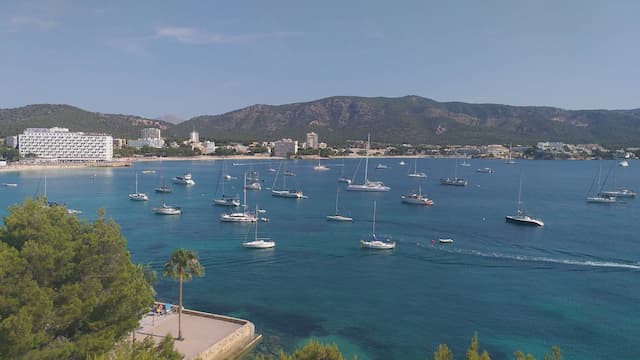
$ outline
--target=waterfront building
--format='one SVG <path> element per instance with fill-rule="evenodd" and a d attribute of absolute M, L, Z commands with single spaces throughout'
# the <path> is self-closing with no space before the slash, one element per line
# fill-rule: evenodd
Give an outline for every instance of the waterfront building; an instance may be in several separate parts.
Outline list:
<path fill-rule="evenodd" d="M 5 144 L 8 146 L 15 148 L 17 148 L 18 144 L 17 136 L 9 136 L 5 137 Z"/>
<path fill-rule="evenodd" d="M 164 139 L 158 138 L 141 138 L 143 139 L 128 140 L 127 145 L 134 148 L 138 149 L 138 150 L 145 146 L 147 146 L 153 148 L 163 148 L 165 144 L 165 143 Z"/>
<path fill-rule="evenodd" d="M 114 138 L 113 143 L 115 149 L 121 149 L 127 146 L 127 142 L 126 139 L 118 138 Z"/>
<path fill-rule="evenodd" d="M 274 142 L 273 153 L 274 156 L 282 157 L 286 157 L 290 154 L 296 154 L 298 150 L 298 142 L 291 139 L 282 139 Z"/>
<path fill-rule="evenodd" d="M 565 144 L 561 142 L 538 142 L 537 145 L 537 149 L 542 151 L 563 152 L 564 150 Z"/>
<path fill-rule="evenodd" d="M 161 137 L 161 130 L 158 128 L 142 128 L 140 132 L 140 138 L 143 139 L 160 139 Z"/>
<path fill-rule="evenodd" d="M 315 132 L 311 132 L 306 134 L 306 147 L 309 148 L 318 149 L 319 144 L 318 140 L 318 136 Z"/>
<path fill-rule="evenodd" d="M 66 162 L 107 161 L 111 161 L 113 157 L 113 136 L 106 134 L 101 134 L 77 132 L 71 132 L 66 128 L 29 128 L 25 130 L 23 134 L 18 134 L 18 148 L 21 156 L 34 155 L 41 160 Z"/>

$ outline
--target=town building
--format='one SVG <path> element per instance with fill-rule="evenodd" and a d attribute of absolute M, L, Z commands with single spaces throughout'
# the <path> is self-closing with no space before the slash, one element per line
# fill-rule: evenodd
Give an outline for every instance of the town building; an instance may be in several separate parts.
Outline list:
<path fill-rule="evenodd" d="M 161 130 L 158 128 L 142 128 L 140 132 L 140 138 L 143 139 L 148 139 L 146 138 L 153 139 L 160 139 L 161 137 Z"/>
<path fill-rule="evenodd" d="M 538 142 L 537 145 L 537 149 L 543 151 L 559 152 L 563 152 L 565 144 L 561 142 Z"/>
<path fill-rule="evenodd" d="M 141 138 L 143 139 L 139 139 L 129 140 L 127 142 L 127 146 L 135 148 L 139 150 L 140 149 L 146 146 L 148 147 L 155 148 L 162 148 L 166 145 L 164 139 L 158 138 Z"/>
<path fill-rule="evenodd" d="M 274 142 L 273 151 L 273 155 L 279 157 L 285 157 L 292 154 L 296 154 L 298 151 L 298 142 L 291 139 L 282 139 Z"/>
<path fill-rule="evenodd" d="M 113 158 L 113 136 L 106 134 L 98 134 L 78 132 L 71 132 L 66 128 L 55 128 L 27 128 L 23 133 L 18 135 L 18 149 L 21 156 L 34 156 L 40 160 L 60 162 L 66 162 L 111 161 Z"/>
<path fill-rule="evenodd" d="M 15 148 L 17 148 L 18 144 L 18 140 L 17 136 L 8 136 L 6 137 L 5 138 L 5 144 L 8 146 Z"/>
<path fill-rule="evenodd" d="M 306 134 L 306 147 L 309 148 L 318 149 L 319 144 L 318 140 L 318 136 L 315 132 L 311 132 Z"/>
<path fill-rule="evenodd" d="M 114 145 L 114 149 L 121 149 L 127 146 L 127 142 L 126 139 L 118 138 L 114 138 L 113 143 Z"/>
<path fill-rule="evenodd" d="M 192 143 L 199 143 L 200 141 L 199 137 L 199 133 L 197 131 L 193 130 L 191 133 L 190 131 L 189 140 Z"/>

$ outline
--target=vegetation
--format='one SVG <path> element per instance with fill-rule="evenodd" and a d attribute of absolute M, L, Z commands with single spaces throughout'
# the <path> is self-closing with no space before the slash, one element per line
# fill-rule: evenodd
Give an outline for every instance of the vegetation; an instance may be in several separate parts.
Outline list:
<path fill-rule="evenodd" d="M 4 159 L 4 160 L 12 162 L 13 161 L 17 161 L 21 158 L 20 157 L 18 150 L 10 146 L 2 145 L 4 146 L 0 146 L 0 159 Z"/>
<path fill-rule="evenodd" d="M 277 358 L 271 357 L 266 357 L 262 355 L 258 356 L 256 360 L 343 360 L 345 359 L 343 355 L 339 350 L 337 344 L 323 344 L 315 340 L 310 340 L 301 348 L 297 349 L 290 355 L 283 351 L 282 350 Z"/>
<path fill-rule="evenodd" d="M 102 210 L 94 223 L 86 222 L 68 214 L 64 207 L 48 207 L 44 199 L 28 200 L 21 205 L 12 205 L 0 231 L 0 358 L 12 359 L 23 358 L 49 358 L 82 359 L 89 354 L 100 354 L 111 350 L 116 342 L 137 327 L 139 319 L 153 300 L 151 287 L 145 280 L 143 271 L 132 263 L 119 227 L 112 221 L 106 219 Z"/>
<path fill-rule="evenodd" d="M 166 335 L 163 339 L 157 346 L 150 336 L 139 342 L 123 341 L 117 344 L 115 348 L 107 354 L 103 354 L 98 356 L 89 356 L 87 360 L 179 360 L 184 357 L 174 349 L 174 340 L 170 335 Z"/>
<path fill-rule="evenodd" d="M 199 277 L 204 276 L 204 268 L 200 263 L 196 253 L 185 249 L 177 249 L 172 255 L 169 261 L 165 265 L 163 271 L 163 276 L 178 280 L 179 282 L 179 296 L 178 319 L 178 340 L 183 340 L 181 329 L 181 317 L 183 306 L 182 307 L 183 282 L 191 280 L 194 277 Z"/>

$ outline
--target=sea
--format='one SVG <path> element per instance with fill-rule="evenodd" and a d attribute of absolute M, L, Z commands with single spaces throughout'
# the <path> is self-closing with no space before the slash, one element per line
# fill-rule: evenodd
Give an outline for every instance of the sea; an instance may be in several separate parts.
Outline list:
<path fill-rule="evenodd" d="M 367 360 L 422 359 L 432 355 L 440 343 L 447 343 L 457 359 L 463 356 L 474 333 L 478 333 L 481 349 L 486 349 L 493 359 L 511 359 L 517 349 L 540 357 L 554 345 L 561 347 L 566 359 L 640 359 L 640 199 L 622 199 L 616 204 L 589 204 L 584 199 L 599 188 L 598 177 L 605 188 L 617 186 L 640 190 L 640 161 L 629 161 L 630 167 L 619 167 L 615 161 L 519 161 L 511 166 L 502 160 L 469 160 L 470 167 L 457 166 L 456 159 L 370 158 L 368 179 L 382 181 L 392 189 L 381 193 L 348 192 L 337 180 L 342 174 L 361 184 L 365 175 L 363 159 L 321 160 L 331 170 L 314 172 L 315 160 L 274 161 L 225 160 L 224 169 L 234 178 L 225 183 L 225 194 L 242 196 L 243 173 L 257 170 L 261 179 L 262 191 L 247 191 L 247 207 L 267 210 L 261 215 L 270 221 L 258 223 L 259 237 L 270 237 L 278 243 L 272 250 L 246 250 L 240 243 L 253 239 L 255 226 L 220 222 L 219 215 L 228 210 L 211 203 L 220 193 L 222 160 L 139 162 L 128 168 L 94 168 L 46 170 L 48 199 L 82 211 L 81 218 L 92 221 L 100 208 L 119 224 L 134 262 L 150 264 L 158 273 L 176 248 L 196 250 L 207 274 L 184 285 L 184 304 L 189 308 L 248 319 L 265 338 L 256 351 L 275 353 L 280 347 L 289 352 L 312 338 L 337 345 L 346 356 Z M 18 187 L 0 187 L 1 215 L 7 215 L 9 206 L 44 192 L 44 171 L 0 172 L 0 183 L 15 183 Z M 174 190 L 163 201 L 184 208 L 182 216 L 158 216 L 150 209 L 162 205 L 162 196 L 153 191 L 163 177 Z M 376 205 L 376 235 L 397 242 L 395 251 L 362 250 L 358 241 L 371 237 L 374 201 Z M 282 187 L 282 167 L 278 173 L 268 171 L 283 166 L 297 175 L 287 177 L 288 186 L 303 190 L 308 199 L 272 198 L 269 189 Z M 545 227 L 528 227 L 505 223 L 505 216 L 516 213 L 520 183 L 522 207 L 545 223 Z M 160 278 L 155 285 L 160 301 L 177 303 L 177 282 Z M 401 195 L 419 189 L 436 203 L 428 207 L 401 203 Z M 340 213 L 354 217 L 353 223 L 331 223 L 324 217 L 335 213 L 336 197 Z M 135 173 L 141 190 L 152 197 L 148 202 L 133 202 L 126 197 L 135 190 Z M 467 187 L 441 186 L 438 179 L 455 175 L 467 179 Z M 170 178 L 191 171 L 195 186 L 171 184 Z M 425 180 L 407 176 L 414 168 L 429 175 Z M 433 242 L 441 237 L 455 240 L 451 245 Z M 490 174 L 475 172 L 485 166 L 495 170 Z M 387 165 L 387 169 L 374 169 L 378 163 Z"/>

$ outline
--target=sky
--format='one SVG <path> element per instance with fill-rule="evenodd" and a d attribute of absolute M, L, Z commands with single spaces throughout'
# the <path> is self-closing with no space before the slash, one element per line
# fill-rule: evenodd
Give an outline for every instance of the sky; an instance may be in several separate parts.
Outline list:
<path fill-rule="evenodd" d="M 229 1 L 201 0 L 110 0 L 1 0 L 0 5 L 0 109 L 40 103 L 70 104 L 90 111 L 139 115 L 152 118 L 171 113 L 185 118 L 206 114 L 220 114 L 254 104 L 280 104 L 303 102 L 338 95 L 398 97 L 416 95 L 443 101 L 555 106 L 567 109 L 640 109 L 638 90 L 640 83 L 640 1 L 541 0 L 537 1 L 511 0 L 387 1 L 371 0 L 237 0 Z"/>

